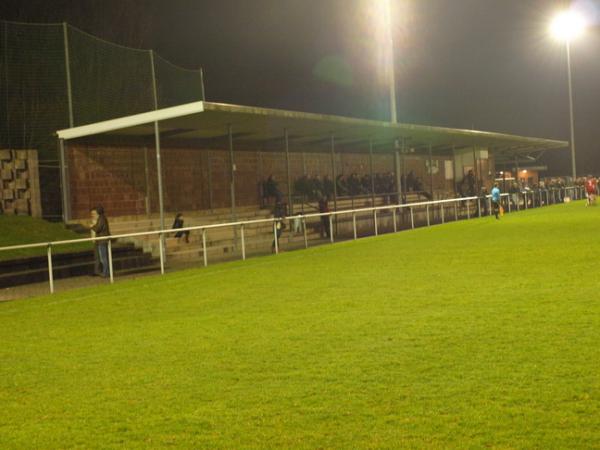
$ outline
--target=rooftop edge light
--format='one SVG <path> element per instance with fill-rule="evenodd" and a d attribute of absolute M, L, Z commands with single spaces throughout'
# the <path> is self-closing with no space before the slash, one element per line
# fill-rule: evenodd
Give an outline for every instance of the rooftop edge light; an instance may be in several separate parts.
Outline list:
<path fill-rule="evenodd" d="M 557 41 L 564 42 L 571 42 L 581 36 L 585 32 L 586 25 L 582 15 L 573 10 L 566 10 L 557 14 L 552 21 L 550 27 L 550 33 Z"/>

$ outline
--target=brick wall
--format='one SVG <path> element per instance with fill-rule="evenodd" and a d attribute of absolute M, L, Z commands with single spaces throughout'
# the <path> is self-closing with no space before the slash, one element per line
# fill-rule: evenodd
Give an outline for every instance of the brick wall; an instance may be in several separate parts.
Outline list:
<path fill-rule="evenodd" d="M 155 149 L 123 146 L 90 145 L 72 142 L 67 148 L 72 215 L 74 219 L 87 217 L 91 207 L 102 204 L 111 216 L 145 215 L 148 207 L 151 213 L 159 212 Z M 163 185 L 165 211 L 170 212 L 226 208 L 231 205 L 231 173 L 229 151 L 217 149 L 164 148 L 162 149 Z M 281 152 L 245 151 L 234 152 L 236 172 L 236 205 L 241 206 L 260 205 L 260 183 L 270 175 L 275 177 L 282 192 L 287 195 L 287 174 L 285 154 Z M 304 175 L 331 176 L 331 154 L 302 152 L 290 152 L 290 173 L 292 181 Z M 353 173 L 361 175 L 369 173 L 369 159 L 367 154 L 336 153 L 335 157 L 336 173 L 346 175 Z M 373 158 L 373 173 L 394 172 L 394 156 L 375 154 Z M 407 157 L 407 171 L 412 168 L 424 181 L 425 186 L 429 187 L 429 180 L 423 160 L 413 161 Z M 443 162 L 440 162 L 442 172 L 435 176 L 440 178 L 440 185 L 444 185 Z"/>

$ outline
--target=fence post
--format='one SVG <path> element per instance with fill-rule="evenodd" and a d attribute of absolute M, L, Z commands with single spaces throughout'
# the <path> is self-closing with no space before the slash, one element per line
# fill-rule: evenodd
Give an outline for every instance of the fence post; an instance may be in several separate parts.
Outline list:
<path fill-rule="evenodd" d="M 374 210 L 373 212 L 374 224 L 374 228 L 375 236 L 378 236 L 378 231 L 377 214 L 377 210 Z"/>
<path fill-rule="evenodd" d="M 353 218 L 352 216 L 353 224 L 353 234 L 354 240 L 357 240 L 357 235 L 356 218 L 356 213 L 353 213 Z"/>
<path fill-rule="evenodd" d="M 397 222 L 396 211 L 396 207 L 392 208 L 393 230 L 394 231 L 392 232 L 397 233 Z"/>
<path fill-rule="evenodd" d="M 482 215 L 481 212 L 481 201 L 479 200 L 481 200 L 478 196 L 477 201 L 478 216 L 480 219 Z"/>
<path fill-rule="evenodd" d="M 511 194 L 508 194 L 507 201 L 508 207 L 507 209 L 510 214 L 511 210 Z"/>
<path fill-rule="evenodd" d="M 455 221 L 458 221 L 458 204 L 455 200 L 454 204 L 455 216 Z"/>
<path fill-rule="evenodd" d="M 430 209 L 429 202 L 426 206 L 427 224 L 428 228 L 430 225 Z M 412 213 L 412 209 L 411 207 L 411 211 Z"/>
<path fill-rule="evenodd" d="M 244 224 L 241 224 L 240 227 L 241 242 L 242 250 L 242 259 L 245 260 L 246 260 L 246 252 L 245 239 L 245 235 Z"/>
<path fill-rule="evenodd" d="M 308 249 L 308 239 L 307 232 L 306 219 L 303 215 L 303 232 L 304 238 L 305 248 Z"/>
<path fill-rule="evenodd" d="M 333 223 L 333 217 L 330 213 L 329 218 L 329 223 L 330 241 L 332 243 L 334 243 Z"/>
<path fill-rule="evenodd" d="M 277 220 L 274 220 L 273 222 L 273 226 L 274 244 L 275 254 L 279 254 L 279 245 L 277 235 Z"/>
<path fill-rule="evenodd" d="M 414 216 L 413 209 L 414 208 L 410 207 L 411 226 L 411 229 L 414 229 L 415 227 L 414 220 Z"/>
<path fill-rule="evenodd" d="M 112 240 L 108 238 L 108 251 L 109 267 L 110 283 L 113 284 L 114 282 L 113 260 L 112 255 Z"/>
<path fill-rule="evenodd" d="M 206 229 L 202 229 L 202 240 L 203 254 L 203 258 L 204 266 L 207 267 L 208 265 L 207 245 L 206 233 Z"/>
<path fill-rule="evenodd" d="M 524 193 L 525 205 L 525 206 L 526 211 L 529 207 L 528 206 L 528 193 L 526 192 Z"/>
<path fill-rule="evenodd" d="M 468 200 L 466 201 L 465 201 L 467 212 L 467 220 L 470 220 L 471 216 L 470 211 L 470 201 Z"/>
<path fill-rule="evenodd" d="M 47 251 L 48 268 L 50 293 L 53 294 L 54 292 L 54 283 L 53 272 L 52 253 L 51 244 L 48 244 Z"/>
<path fill-rule="evenodd" d="M 443 225 L 445 222 L 445 216 L 444 203 L 442 203 L 440 204 L 441 208 L 441 219 Z"/>
<path fill-rule="evenodd" d="M 159 233 L 159 245 L 160 265 L 161 275 L 164 275 L 165 271 L 165 263 L 164 252 L 165 248 L 164 243 L 164 237 L 163 233 Z"/>

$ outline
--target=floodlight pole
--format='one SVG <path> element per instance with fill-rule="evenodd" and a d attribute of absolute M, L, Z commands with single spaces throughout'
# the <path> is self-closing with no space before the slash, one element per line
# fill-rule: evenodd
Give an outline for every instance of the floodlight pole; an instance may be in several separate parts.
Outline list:
<path fill-rule="evenodd" d="M 576 165 L 576 146 L 575 141 L 574 118 L 573 93 L 572 82 L 572 71 L 570 46 L 570 42 L 567 38 L 566 43 L 567 66 L 568 72 L 568 81 L 569 99 L 570 121 L 571 150 L 572 175 L 574 184 L 577 176 Z"/>
<path fill-rule="evenodd" d="M 387 57 L 388 61 L 389 81 L 390 112 L 390 120 L 393 124 L 397 122 L 396 88 L 395 86 L 394 49 L 394 43 L 392 29 L 392 13 L 390 0 L 384 0 L 385 12 L 387 21 L 388 45 Z"/>

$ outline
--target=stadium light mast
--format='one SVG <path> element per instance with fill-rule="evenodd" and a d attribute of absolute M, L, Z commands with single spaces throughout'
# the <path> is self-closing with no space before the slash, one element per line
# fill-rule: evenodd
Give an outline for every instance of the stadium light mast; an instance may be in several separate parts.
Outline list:
<path fill-rule="evenodd" d="M 394 45 L 392 26 L 392 15 L 391 0 L 379 0 L 383 3 L 382 7 L 385 25 L 385 39 L 386 49 L 385 56 L 388 75 L 390 106 L 390 122 L 397 123 L 397 117 L 396 92 Z"/>
<path fill-rule="evenodd" d="M 575 141 L 574 118 L 572 79 L 571 54 L 571 42 L 580 37 L 585 32 L 585 22 L 582 16 L 576 11 L 570 9 L 560 12 L 555 16 L 550 25 L 550 33 L 556 40 L 565 44 L 567 59 L 568 80 L 569 102 L 570 119 L 571 151 L 572 177 L 575 182 L 577 174 L 576 167 L 576 146 Z"/>

